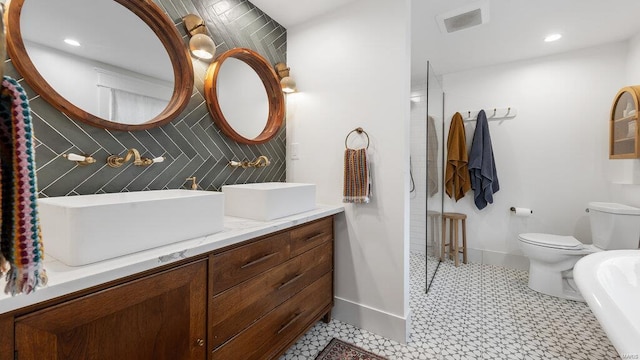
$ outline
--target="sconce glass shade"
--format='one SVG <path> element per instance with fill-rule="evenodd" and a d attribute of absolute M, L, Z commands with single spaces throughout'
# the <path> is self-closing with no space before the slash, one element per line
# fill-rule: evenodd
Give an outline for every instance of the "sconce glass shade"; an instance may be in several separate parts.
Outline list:
<path fill-rule="evenodd" d="M 294 79 L 291 77 L 287 76 L 282 78 L 280 82 L 282 89 L 283 93 L 293 93 L 297 91 L 296 83 Z"/>
<path fill-rule="evenodd" d="M 216 50 L 216 46 L 213 40 L 208 35 L 200 33 L 192 36 L 189 42 L 189 47 L 192 54 L 197 57 L 201 59 L 207 60 L 211 60 L 215 55 Z"/>
<path fill-rule="evenodd" d="M 275 69 L 277 74 L 280 79 L 281 88 L 284 93 L 292 93 L 297 91 L 297 88 L 295 80 L 289 76 L 290 69 L 286 65 L 285 63 L 280 62 L 275 65 Z"/>

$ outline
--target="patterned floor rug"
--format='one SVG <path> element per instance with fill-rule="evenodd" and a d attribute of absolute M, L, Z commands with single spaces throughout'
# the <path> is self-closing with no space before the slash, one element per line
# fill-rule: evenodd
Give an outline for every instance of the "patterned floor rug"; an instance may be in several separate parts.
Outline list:
<path fill-rule="evenodd" d="M 329 343 L 318 355 L 315 359 L 318 360 L 385 360 L 387 359 L 350 344 L 336 338 L 333 338 Z"/>

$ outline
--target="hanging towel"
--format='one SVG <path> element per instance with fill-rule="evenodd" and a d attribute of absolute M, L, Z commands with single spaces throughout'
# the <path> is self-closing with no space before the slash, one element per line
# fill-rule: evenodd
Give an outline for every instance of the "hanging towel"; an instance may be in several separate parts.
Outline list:
<path fill-rule="evenodd" d="M 448 135 L 447 146 L 447 160 L 445 174 L 445 189 L 448 196 L 456 201 L 464 197 L 465 193 L 470 190 L 470 183 L 468 167 L 468 157 L 466 147 L 466 137 L 463 120 L 460 113 L 455 113 L 452 119 Z"/>
<path fill-rule="evenodd" d="M 1 205 L 0 274 L 6 272 L 7 283 L 4 292 L 13 295 L 32 292 L 39 286 L 45 285 L 47 280 L 45 271 L 42 264 L 43 250 L 36 205 L 36 185 L 32 127 L 29 105 L 25 92 L 14 79 L 4 76 L 0 91 L 0 199 Z"/>
<path fill-rule="evenodd" d="M 435 120 L 432 116 L 428 116 L 427 123 L 427 175 L 428 181 L 427 186 L 429 198 L 438 193 L 439 189 L 438 159 L 439 149 L 437 131 L 435 125 Z"/>
<path fill-rule="evenodd" d="M 478 209 L 483 209 L 489 204 L 493 203 L 493 194 L 499 190 L 499 184 L 495 164 L 487 118 L 484 109 L 478 113 L 474 135 L 469 157 L 469 169 L 472 189 L 474 190 L 474 201 Z"/>
<path fill-rule="evenodd" d="M 346 148 L 344 156 L 344 177 L 343 202 L 348 203 L 369 203 L 371 194 L 371 187 L 369 167 L 366 148 L 358 149 L 350 149 Z"/>

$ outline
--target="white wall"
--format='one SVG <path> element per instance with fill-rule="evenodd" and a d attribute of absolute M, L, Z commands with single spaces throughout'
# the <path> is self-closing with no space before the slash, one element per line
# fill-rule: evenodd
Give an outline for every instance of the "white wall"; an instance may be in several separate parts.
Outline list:
<path fill-rule="evenodd" d="M 94 69 L 95 65 L 90 64 L 86 59 L 80 58 L 49 47 L 35 43 L 27 42 L 29 55 L 40 73 L 53 87 L 56 91 L 73 104 L 82 109 L 93 114 L 99 114 L 98 91 L 96 84 L 98 79 L 98 75 Z M 72 78 L 75 81 L 67 81 Z"/>
<path fill-rule="evenodd" d="M 57 92 L 76 106 L 94 115 L 109 119 L 110 97 L 110 88 L 118 89 L 132 93 L 161 99 L 167 104 L 173 93 L 173 83 L 154 78 L 100 62 L 78 56 L 47 46 L 32 42 L 26 42 L 30 58 L 42 76 Z M 141 123 L 151 118 L 144 119 L 132 119 L 131 123 Z M 68 81 L 71 77 L 75 81 Z"/>
<path fill-rule="evenodd" d="M 625 85 L 636 85 L 640 84 L 640 34 L 639 34 L 632 38 L 628 42 L 628 54 L 626 60 L 626 80 Z"/>
<path fill-rule="evenodd" d="M 445 75 L 444 82 L 447 130 L 453 112 L 509 106 L 517 108 L 518 116 L 511 120 L 489 122 L 497 170 L 501 188 L 494 196 L 494 203 L 481 211 L 474 206 L 472 190 L 457 203 L 445 196 L 445 211 L 463 212 L 469 216 L 467 223 L 468 243 L 473 260 L 524 268 L 528 267 L 526 257 L 505 255 L 522 255 L 518 245 L 517 234 L 525 232 L 544 232 L 573 235 L 587 243 L 591 241 L 588 219 L 584 210 L 588 201 L 608 201 L 611 197 L 606 173 L 608 157 L 608 118 L 613 97 L 624 82 L 627 53 L 627 43 L 616 43 L 603 46 L 547 57 Z M 526 218 L 513 217 L 508 209 L 512 206 L 533 208 L 533 216 Z M 475 122 L 468 122 L 466 126 L 468 148 L 471 144 Z"/>
<path fill-rule="evenodd" d="M 427 165 L 426 138 L 427 124 L 426 120 L 427 114 L 427 102 L 426 85 L 413 87 L 411 92 L 410 145 L 411 162 L 413 179 L 415 186 L 414 191 L 410 195 L 410 251 L 415 252 L 426 253 L 427 237 L 426 221 L 427 181 Z"/>
<path fill-rule="evenodd" d="M 288 62 L 300 92 L 288 97 L 287 140 L 289 155 L 293 143 L 299 144 L 299 160 L 287 160 L 287 181 L 317 183 L 317 202 L 333 204 L 341 203 L 343 182 L 343 159 L 345 135 L 360 125 L 368 133 L 371 143 L 369 150 L 373 180 L 373 195 L 371 204 L 346 205 L 345 213 L 336 224 L 335 301 L 334 316 L 338 319 L 398 341 L 405 341 L 410 322 L 408 270 L 409 234 L 409 165 L 410 21 L 408 0 L 360 0 L 310 22 L 288 29 Z"/>
<path fill-rule="evenodd" d="M 640 159 L 617 159 L 613 160 L 608 160 L 607 167 L 610 174 L 611 183 L 610 187 L 612 195 L 612 201 L 640 207 Z M 627 58 L 625 83 L 620 86 L 640 85 L 640 33 L 628 42 L 629 49 Z M 610 99 L 613 101 L 613 94 Z"/>

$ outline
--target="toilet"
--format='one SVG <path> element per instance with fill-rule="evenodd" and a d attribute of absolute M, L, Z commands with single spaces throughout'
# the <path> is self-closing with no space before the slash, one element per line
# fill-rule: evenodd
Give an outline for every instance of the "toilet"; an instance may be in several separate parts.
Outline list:
<path fill-rule="evenodd" d="M 534 290 L 545 294 L 571 300 L 584 301 L 573 280 L 572 270 L 577 261 L 583 256 L 601 251 L 624 249 L 640 249 L 640 208 L 614 203 L 590 202 L 587 209 L 592 235 L 593 245 L 588 245 L 582 243 L 573 236 L 567 236 L 539 233 L 524 233 L 517 236 L 524 255 L 530 259 L 529 280 L 529 287 Z"/>

